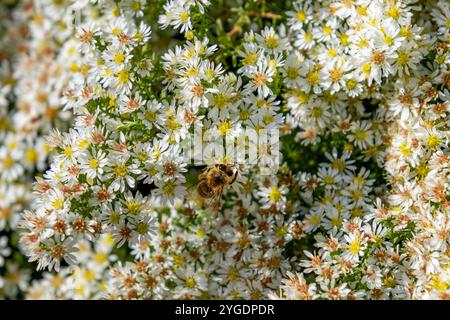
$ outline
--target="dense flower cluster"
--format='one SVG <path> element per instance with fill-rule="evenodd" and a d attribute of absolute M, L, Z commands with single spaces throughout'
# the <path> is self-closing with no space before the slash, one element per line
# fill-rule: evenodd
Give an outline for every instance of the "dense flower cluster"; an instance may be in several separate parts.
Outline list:
<path fill-rule="evenodd" d="M 10 276 L 0 274 L 0 283 L 9 298 L 22 292 L 26 298 L 191 299 L 449 299 L 450 289 L 449 250 L 449 104 L 450 76 L 449 66 L 450 6 L 447 1 L 428 2 L 367 0 L 345 1 L 232 1 L 220 4 L 209 0 L 43 1 L 23 0 L 3 12 L 11 17 L 2 24 L 6 44 L 0 43 L 5 62 L 1 64 L 0 113 L 0 230 L 7 230 L 9 235 L 0 237 L 0 268 L 5 262 Z M 245 130 L 280 132 L 280 141 L 264 146 L 281 160 L 280 168 L 267 174 L 262 167 L 224 157 L 207 159 L 202 167 L 185 157 L 184 143 L 200 127 L 206 140 L 236 139 L 238 145 L 245 145 Z M 212 204 L 198 193 L 199 174 L 220 163 L 231 163 L 238 172 L 236 181 L 225 188 L 219 202 Z M 23 263 L 15 263 L 10 252 L 16 250 L 19 231 L 21 249 L 41 275 L 35 278 Z"/>
<path fill-rule="evenodd" d="M 56 56 L 56 37 L 64 41 L 67 37 L 53 26 L 61 17 L 54 16 L 56 20 L 49 20 L 50 11 L 45 15 L 33 17 L 30 2 L 25 1 L 13 9 L 7 8 L 8 4 L 3 4 L 1 9 L 2 35 L 0 46 L 1 64 L 0 133 L 0 226 L 2 244 L 7 247 L 0 253 L 9 256 L 15 254 L 17 249 L 17 236 L 14 232 L 21 212 L 29 207 L 32 197 L 32 184 L 35 172 L 45 170 L 48 153 L 43 137 L 52 127 L 60 127 L 70 115 L 61 112 L 60 94 L 61 88 L 68 80 L 69 74 Z M 27 288 L 31 271 L 23 267 L 20 260 L 14 261 L 6 258 L 6 263 L 1 262 L 0 267 L 4 265 L 5 271 L 0 273 L 0 282 L 3 288 L 0 296 L 15 297 Z M 34 24 L 42 26 L 42 28 L 31 28 L 30 21 Z"/>
<path fill-rule="evenodd" d="M 113 240 L 110 235 L 102 235 L 93 246 L 88 241 L 80 241 L 78 244 L 78 250 L 75 255 L 80 265 L 63 267 L 56 273 L 44 272 L 40 279 L 32 281 L 29 288 L 27 288 L 25 298 L 34 300 L 39 299 L 51 300 L 52 299 L 103 299 L 107 290 L 107 282 L 109 278 L 108 266 L 116 260 L 117 256 L 111 252 L 112 248 Z"/>
<path fill-rule="evenodd" d="M 289 279 L 284 281 L 284 293 L 288 298 L 366 298 L 387 299 L 448 298 L 449 291 L 448 244 L 450 227 L 448 215 L 448 137 L 448 35 L 449 29 L 444 27 L 442 16 L 448 15 L 449 5 L 441 2 L 435 8 L 407 6 L 396 2 L 362 1 L 358 4 L 349 6 L 342 3 L 330 3 L 321 8 L 318 4 L 303 2 L 291 15 L 297 18 L 287 22 L 292 33 L 294 48 L 287 58 L 286 85 L 290 90 L 286 96 L 292 117 L 291 123 L 302 130 L 295 136 L 299 142 L 308 145 L 339 135 L 341 146 L 325 152 L 326 161 L 313 170 L 305 172 L 301 167 L 298 176 L 303 200 L 307 212 L 302 221 L 302 233 L 299 239 L 314 237 L 314 249 L 305 251 L 305 258 L 300 264 L 301 274 L 289 274 Z M 438 25 L 437 38 L 432 38 L 426 16 Z M 372 162 L 384 170 L 382 177 L 374 171 Z M 422 10 L 419 16 L 415 10 Z"/>
<path fill-rule="evenodd" d="M 55 3 L 51 1 L 43 1 L 36 3 L 29 1 L 23 1 L 11 8 L 5 4 L 1 11 L 2 35 L 0 46 L 2 95 L 0 101 L 0 202 L 1 260 L 0 267 L 4 267 L 4 273 L 0 272 L 0 282 L 3 288 L 0 292 L 0 297 L 16 298 L 27 293 L 30 283 L 31 266 L 23 263 L 23 259 L 8 259 L 22 255 L 18 249 L 17 224 L 21 213 L 25 210 L 34 207 L 32 189 L 35 175 L 40 174 L 46 170 L 49 157 L 51 151 L 44 137 L 56 128 L 66 130 L 72 113 L 63 110 L 65 99 L 63 94 L 66 86 L 80 78 L 84 78 L 87 68 L 82 64 L 80 52 L 76 49 L 74 41 L 75 34 L 73 30 L 69 7 L 69 3 Z M 82 13 L 86 15 L 92 14 L 93 10 L 86 10 Z"/>

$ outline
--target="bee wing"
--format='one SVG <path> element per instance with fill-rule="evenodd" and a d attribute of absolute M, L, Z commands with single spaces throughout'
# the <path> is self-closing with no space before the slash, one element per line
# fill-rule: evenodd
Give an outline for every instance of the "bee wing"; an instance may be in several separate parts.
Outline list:
<path fill-rule="evenodd" d="M 198 192 L 198 186 L 199 182 L 198 182 L 187 189 L 187 193 L 186 200 L 191 203 L 194 202 L 196 202 L 199 197 L 200 199 L 200 196 Z"/>
<path fill-rule="evenodd" d="M 187 201 L 193 209 L 197 209 L 204 208 L 208 209 L 213 208 L 211 209 L 217 210 L 220 206 L 220 196 L 212 194 L 210 197 L 206 197 L 201 195 L 198 190 L 199 185 L 203 182 L 201 181 L 187 189 L 189 190 L 188 191 Z"/>
<path fill-rule="evenodd" d="M 221 197 L 219 196 L 213 196 L 213 197 L 205 199 L 205 207 L 212 209 L 213 211 L 217 211 L 220 209 L 221 203 Z"/>

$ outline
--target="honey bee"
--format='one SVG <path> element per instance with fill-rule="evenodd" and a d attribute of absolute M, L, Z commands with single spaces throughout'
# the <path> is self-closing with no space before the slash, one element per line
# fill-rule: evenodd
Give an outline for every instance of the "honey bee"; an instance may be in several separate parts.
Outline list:
<path fill-rule="evenodd" d="M 210 168 L 206 168 L 203 172 L 198 175 L 199 182 L 196 189 L 199 196 L 204 199 L 211 200 L 215 200 L 214 207 L 217 209 L 220 205 L 220 198 L 223 193 L 225 188 L 235 182 L 237 178 L 238 174 L 238 170 L 231 165 L 223 164 L 217 164 Z"/>

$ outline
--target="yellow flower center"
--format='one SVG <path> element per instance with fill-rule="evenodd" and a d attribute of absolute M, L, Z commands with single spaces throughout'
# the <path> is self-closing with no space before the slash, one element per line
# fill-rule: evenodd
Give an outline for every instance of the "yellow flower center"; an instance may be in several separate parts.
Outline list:
<path fill-rule="evenodd" d="M 305 33 L 304 38 L 305 42 L 311 42 L 313 39 L 312 34 L 310 32 L 306 32 L 308 33 Z"/>
<path fill-rule="evenodd" d="M 156 113 L 154 112 L 149 111 L 147 112 L 146 112 L 144 116 L 147 121 L 151 122 L 155 122 L 156 120 Z"/>
<path fill-rule="evenodd" d="M 243 60 L 243 64 L 246 65 L 252 65 L 256 63 L 258 58 L 258 57 L 256 53 L 247 53 L 244 58 Z"/>
<path fill-rule="evenodd" d="M 141 204 L 140 204 L 133 199 L 131 201 L 127 203 L 127 210 L 132 214 L 136 215 L 136 214 L 140 213 L 141 209 Z"/>
<path fill-rule="evenodd" d="M 115 225 L 119 223 L 120 219 L 120 214 L 118 212 L 114 211 L 112 212 L 110 212 L 109 217 L 109 221 L 113 224 Z"/>
<path fill-rule="evenodd" d="M 330 185 L 334 184 L 335 181 L 333 177 L 331 176 L 325 176 L 323 179 L 324 184 L 326 185 Z"/>
<path fill-rule="evenodd" d="M 439 147 L 441 143 L 441 138 L 435 135 L 430 135 L 427 139 L 427 143 L 429 148 L 433 151 L 437 149 L 437 147 Z"/>
<path fill-rule="evenodd" d="M 350 79 L 346 81 L 346 85 L 349 90 L 351 90 L 355 89 L 357 84 L 356 81 L 355 81 L 351 79 Z"/>
<path fill-rule="evenodd" d="M 25 154 L 25 158 L 28 162 L 33 163 L 35 163 L 36 162 L 38 158 L 38 154 L 36 150 L 32 148 L 31 148 L 27 150 Z"/>
<path fill-rule="evenodd" d="M 264 85 L 265 85 L 266 81 L 266 77 L 264 73 L 256 73 L 253 78 L 253 84 L 254 82 L 255 86 L 260 87 Z"/>
<path fill-rule="evenodd" d="M 342 78 L 342 74 L 343 74 L 341 70 L 339 69 L 334 69 L 330 72 L 329 76 L 331 80 L 336 82 L 340 80 Z"/>
<path fill-rule="evenodd" d="M 97 264 L 101 264 L 107 261 L 108 255 L 106 253 L 100 252 L 95 255 L 94 259 Z"/>
<path fill-rule="evenodd" d="M 62 199 L 59 198 L 55 200 L 51 203 L 53 207 L 57 210 L 59 210 L 63 208 L 64 208 L 64 201 L 63 203 Z"/>
<path fill-rule="evenodd" d="M 305 21 L 306 17 L 305 13 L 302 11 L 297 11 L 296 16 L 297 20 L 301 22 Z"/>
<path fill-rule="evenodd" d="M 73 155 L 73 151 L 71 147 L 69 146 L 68 146 L 64 149 L 64 153 L 66 157 L 71 157 Z"/>
<path fill-rule="evenodd" d="M 355 131 L 354 136 L 355 134 L 355 139 L 358 140 L 364 140 L 368 137 L 368 133 L 366 131 L 359 129 Z"/>
<path fill-rule="evenodd" d="M 265 40 L 266 46 L 271 49 L 278 47 L 279 43 L 280 42 L 276 39 L 275 35 L 269 35 Z"/>
<path fill-rule="evenodd" d="M 116 164 L 114 167 L 114 172 L 116 176 L 121 178 L 126 176 L 128 172 L 128 170 L 126 166 L 122 164 Z"/>
<path fill-rule="evenodd" d="M 418 166 L 416 168 L 416 172 L 419 179 L 419 180 L 423 180 L 428 174 L 430 170 L 428 165 L 425 161 Z"/>
<path fill-rule="evenodd" d="M 386 36 L 384 39 L 384 43 L 388 45 L 392 45 L 393 43 L 393 38 L 389 36 Z"/>
<path fill-rule="evenodd" d="M 361 243 L 359 242 L 359 238 L 355 238 L 347 247 L 347 248 L 353 255 L 357 255 L 359 252 L 361 248 Z"/>
<path fill-rule="evenodd" d="M 293 79 L 297 78 L 298 74 L 298 69 L 294 67 L 289 67 L 289 69 L 288 67 L 286 71 L 288 79 Z"/>
<path fill-rule="evenodd" d="M 282 195 L 280 191 L 277 187 L 272 187 L 269 196 L 271 202 L 274 203 L 280 201 L 282 199 Z"/>
<path fill-rule="evenodd" d="M 181 23 L 186 24 L 188 22 L 189 18 L 189 12 L 187 12 L 185 11 L 181 13 L 180 18 Z"/>
<path fill-rule="evenodd" d="M 114 59 L 113 59 L 116 64 L 120 64 L 123 63 L 125 59 L 125 55 L 121 53 L 117 53 L 114 55 Z"/>
<path fill-rule="evenodd" d="M 231 125 L 229 121 L 227 120 L 223 122 L 218 126 L 218 130 L 221 135 L 226 135 L 231 129 Z"/>
<path fill-rule="evenodd" d="M 196 286 L 196 282 L 194 278 L 192 277 L 188 277 L 190 278 L 187 278 L 185 282 L 186 286 L 187 287 L 191 289 L 194 289 Z"/>
<path fill-rule="evenodd" d="M 323 30 L 322 30 L 325 35 L 330 35 L 332 31 L 332 28 L 328 26 L 323 27 Z"/>
<path fill-rule="evenodd" d="M 8 169 L 12 167 L 14 163 L 14 161 L 9 154 L 7 155 L 6 156 L 3 161 L 3 166 L 6 168 L 4 169 Z"/>
<path fill-rule="evenodd" d="M 336 160 L 332 162 L 332 168 L 336 169 L 341 172 L 344 171 L 345 167 L 346 167 L 345 165 L 345 161 L 341 159 L 336 159 Z"/>
<path fill-rule="evenodd" d="M 144 234 L 148 233 L 149 229 L 148 225 L 145 223 L 141 222 L 137 224 L 136 225 L 136 232 L 137 232 L 142 235 L 146 235 Z"/>
<path fill-rule="evenodd" d="M 141 6 L 139 2 L 137 1 L 133 1 L 130 6 L 130 7 L 133 11 L 137 11 L 140 10 Z"/>
<path fill-rule="evenodd" d="M 340 227 L 342 224 L 342 218 L 338 216 L 333 216 L 330 220 L 332 225 L 336 227 Z"/>
<path fill-rule="evenodd" d="M 119 81 L 119 83 L 123 85 L 124 84 L 128 82 L 130 76 L 128 71 L 127 70 L 123 70 L 118 73 L 117 72 L 117 77 Z"/>
<path fill-rule="evenodd" d="M 213 99 L 213 103 L 217 108 L 222 109 L 226 107 L 227 107 L 228 103 L 228 98 L 226 94 L 224 93 L 221 93 L 214 95 Z"/>
<path fill-rule="evenodd" d="M 97 159 L 93 158 L 89 161 L 89 166 L 91 169 L 95 169 L 98 168 L 99 164 Z"/>
<path fill-rule="evenodd" d="M 409 61 L 409 54 L 407 52 L 403 51 L 399 51 L 398 54 L 398 58 L 397 60 L 398 64 L 403 66 L 407 64 Z"/>
<path fill-rule="evenodd" d="M 363 16 L 367 15 L 367 7 L 363 6 L 358 6 L 357 11 L 358 14 Z"/>
<path fill-rule="evenodd" d="M 388 16 L 396 20 L 400 17 L 400 14 L 398 9 L 395 5 L 394 7 L 389 8 L 387 12 Z"/>
<path fill-rule="evenodd" d="M 308 73 L 306 77 L 308 82 L 312 85 L 316 84 L 319 80 L 319 75 L 317 71 L 313 71 L 309 73 Z"/>

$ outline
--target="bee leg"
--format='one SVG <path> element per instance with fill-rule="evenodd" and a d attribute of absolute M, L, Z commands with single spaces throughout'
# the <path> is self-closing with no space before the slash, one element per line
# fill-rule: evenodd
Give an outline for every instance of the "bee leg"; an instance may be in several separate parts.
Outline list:
<path fill-rule="evenodd" d="M 222 196 L 224 188 L 224 186 L 219 186 L 221 187 L 217 187 L 217 188 L 214 192 L 215 196 L 219 197 Z"/>
<path fill-rule="evenodd" d="M 238 174 L 238 171 L 236 171 L 234 178 L 232 180 L 229 184 L 230 184 L 234 183 L 237 178 Z"/>
<path fill-rule="evenodd" d="M 198 185 L 197 190 L 200 196 L 204 198 L 211 198 L 214 194 L 211 188 L 210 188 L 205 180 L 202 180 Z"/>
<path fill-rule="evenodd" d="M 213 209 L 217 211 L 220 209 L 221 204 L 220 199 L 217 199 L 213 205 Z"/>

